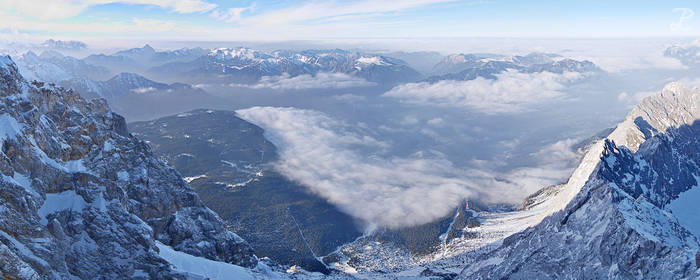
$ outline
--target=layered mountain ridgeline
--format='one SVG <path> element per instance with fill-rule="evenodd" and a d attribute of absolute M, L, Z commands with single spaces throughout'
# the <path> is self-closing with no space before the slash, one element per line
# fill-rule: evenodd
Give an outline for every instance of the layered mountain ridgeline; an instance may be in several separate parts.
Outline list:
<path fill-rule="evenodd" d="M 82 59 L 66 56 L 54 51 L 47 51 L 39 55 L 29 52 L 22 55 L 18 62 L 21 73 L 30 80 L 54 83 L 77 90 L 85 98 L 101 97 L 107 99 L 115 112 L 123 115 L 130 121 L 148 120 L 197 108 L 220 108 L 221 104 L 236 104 L 235 100 L 223 100 L 231 95 L 232 87 L 239 87 L 234 90 L 249 91 L 257 85 L 276 80 L 294 82 L 297 77 L 304 79 L 327 79 L 329 74 L 356 86 L 374 86 L 419 80 L 422 76 L 401 60 L 383 56 L 340 50 L 319 51 L 313 50 L 296 52 L 288 51 L 264 52 L 245 48 L 208 50 L 200 48 L 158 51 L 147 45 L 141 48 L 130 49 L 111 54 L 92 55 Z M 202 89 L 209 89 L 213 94 L 209 94 Z"/>
<path fill-rule="evenodd" d="M 207 50 L 200 48 L 186 48 L 169 51 L 157 51 L 147 44 L 140 48 L 136 48 L 119 51 L 113 54 L 94 54 L 82 59 L 87 63 L 109 69 L 112 73 L 127 72 L 132 72 L 141 73 L 150 67 L 154 67 L 173 62 L 187 62 L 192 61 L 206 54 Z"/>
<path fill-rule="evenodd" d="M 695 68 L 700 67 L 700 41 L 696 40 L 690 44 L 682 45 L 677 45 L 669 46 L 664 52 L 664 56 L 677 59 L 684 65 L 688 67 Z"/>
<path fill-rule="evenodd" d="M 384 53 L 383 55 L 390 57 L 396 58 L 404 61 L 408 63 L 411 67 L 415 69 L 421 73 L 426 74 L 430 73 L 437 63 L 438 63 L 444 59 L 444 55 L 434 51 L 423 51 L 411 52 L 397 51 L 395 52 Z"/>
<path fill-rule="evenodd" d="M 401 60 L 383 56 L 348 51 L 337 49 L 331 50 L 283 51 L 267 52 L 246 48 L 222 48 L 213 50 L 208 54 L 190 62 L 174 62 L 150 69 L 148 73 L 159 79 L 166 80 L 174 80 L 192 83 L 255 83 L 265 76 L 275 76 L 288 75 L 292 77 L 303 75 L 315 75 L 322 72 L 341 73 L 362 78 L 368 81 L 383 84 L 392 84 L 415 81 L 421 78 L 420 74 Z"/>
<path fill-rule="evenodd" d="M 97 277 L 115 279 L 183 279 L 191 276 L 178 271 L 161 256 L 163 250 L 206 261 L 219 261 L 253 268 L 258 261 L 249 244 L 229 230 L 217 214 L 208 209 L 177 171 L 155 156 L 148 145 L 128 133 L 124 118 L 111 112 L 103 100 L 86 101 L 73 91 L 38 82 L 29 83 L 20 75 L 17 67 L 9 57 L 3 56 L 0 60 L 0 132 L 2 147 L 0 158 L 0 194 L 0 271 L 5 279 L 93 279 Z"/>
<path fill-rule="evenodd" d="M 74 78 L 58 82 L 62 86 L 73 89 L 85 98 L 102 98 L 106 99 L 114 111 L 124 116 L 130 121 L 147 120 L 184 111 L 223 104 L 222 99 L 211 95 L 199 88 L 180 83 L 166 84 L 153 81 L 135 73 L 121 73 L 105 81 L 97 81 L 86 78 Z"/>
<path fill-rule="evenodd" d="M 551 198 L 544 203 L 543 220 L 531 227 L 506 238 L 500 242 L 463 256 L 464 267 L 459 279 L 527 278 L 552 279 L 614 278 L 619 279 L 694 279 L 700 277 L 700 265 L 697 261 L 700 221 L 696 219 L 700 170 L 700 90 L 691 90 L 675 83 L 666 86 L 661 93 L 643 100 L 609 136 L 592 147 L 567 184 L 555 187 Z"/>
<path fill-rule="evenodd" d="M 246 239 L 261 257 L 269 257 L 278 262 L 289 265 L 299 265 L 308 270 L 327 272 L 327 267 L 316 258 L 331 253 L 338 247 L 362 235 L 352 218 L 320 198 L 306 192 L 306 188 L 288 180 L 273 170 L 271 165 L 277 158 L 276 148 L 263 135 L 262 129 L 237 117 L 232 111 L 197 110 L 147 122 L 137 122 L 129 125 L 131 131 L 138 137 L 144 139 L 173 166 L 184 175 L 204 202 L 228 222 L 229 227 Z"/>
<path fill-rule="evenodd" d="M 109 78 L 111 74 L 110 70 L 104 67 L 94 65 L 73 57 L 64 55 L 56 51 L 45 51 L 38 55 L 30 51 L 19 57 L 17 64 L 21 73 L 27 80 L 35 80 L 47 82 L 52 82 L 56 83 L 65 80 L 81 77 L 100 80 Z"/>
<path fill-rule="evenodd" d="M 268 52 L 241 47 L 235 48 L 204 49 L 200 48 L 186 48 L 175 50 L 158 51 L 146 44 L 144 47 L 125 50 L 110 54 L 93 54 L 81 60 L 66 57 L 100 70 L 94 73 L 86 73 L 85 77 L 99 80 L 106 79 L 105 75 L 112 75 L 123 72 L 136 73 L 161 81 L 175 82 L 184 82 L 193 84 L 208 83 L 255 83 L 265 76 L 277 76 L 288 75 L 292 77 L 300 75 L 315 75 L 322 72 L 341 73 L 362 78 L 371 82 L 386 84 L 415 81 L 421 78 L 421 74 L 400 59 L 379 55 L 337 49 L 331 50 L 280 51 Z M 64 65 L 53 61 L 38 61 L 34 59 L 28 59 L 19 64 L 46 65 Z M 58 82 L 55 75 L 39 75 L 41 81 Z M 62 76 L 62 80 L 68 79 Z"/>
<path fill-rule="evenodd" d="M 600 72 L 603 71 L 593 63 L 587 60 L 581 61 L 563 57 L 556 54 L 538 53 L 533 53 L 523 56 L 507 56 L 492 54 L 453 54 L 448 56 L 439 63 L 433 68 L 434 75 L 426 79 L 427 82 L 435 82 L 443 80 L 472 80 L 479 77 L 487 79 L 497 79 L 496 75 L 510 70 L 525 73 L 531 73 L 548 72 L 560 74 L 567 72 L 590 73 Z"/>
<path fill-rule="evenodd" d="M 162 116 L 193 109 L 212 106 L 223 103 L 221 99 L 213 96 L 201 89 L 183 83 L 164 84 L 133 73 L 122 73 L 112 76 L 112 71 L 106 67 L 93 65 L 86 59 L 81 60 L 52 51 L 47 51 L 38 56 L 30 51 L 20 57 L 18 63 L 21 74 L 29 80 L 34 80 L 58 84 L 64 87 L 74 89 L 85 99 L 100 98 L 106 99 L 114 111 L 124 116 L 131 121 L 151 119 Z M 154 60 L 164 62 L 173 61 L 165 58 L 187 56 L 187 52 L 183 50 L 164 52 L 154 52 L 153 56 L 163 58 Z M 138 51 L 130 50 L 131 57 L 138 57 L 142 52 L 151 53 L 146 51 Z M 131 70 L 142 71 L 145 66 L 136 67 Z"/>

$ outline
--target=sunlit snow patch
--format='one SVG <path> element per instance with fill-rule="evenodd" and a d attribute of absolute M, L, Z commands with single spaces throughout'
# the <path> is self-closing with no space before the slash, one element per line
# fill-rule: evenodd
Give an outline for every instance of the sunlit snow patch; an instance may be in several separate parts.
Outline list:
<path fill-rule="evenodd" d="M 695 177 L 699 184 L 691 188 L 691 189 L 680 194 L 678 198 L 674 200 L 667 206 L 678 220 L 680 224 L 697 237 L 700 238 L 700 215 L 698 215 L 698 206 L 700 202 L 700 177 Z"/>
<path fill-rule="evenodd" d="M 176 270 L 187 273 L 194 274 L 206 277 L 212 280 L 218 280 L 235 279 L 239 280 L 254 279 L 252 275 L 249 271 L 242 267 L 227 263 L 215 261 L 181 252 L 175 250 L 159 242 L 156 242 L 160 256 L 174 266 Z"/>

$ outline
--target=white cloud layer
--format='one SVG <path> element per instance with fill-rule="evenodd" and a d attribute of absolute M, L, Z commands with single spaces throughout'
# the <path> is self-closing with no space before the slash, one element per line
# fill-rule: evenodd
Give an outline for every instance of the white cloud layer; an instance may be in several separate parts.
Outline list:
<path fill-rule="evenodd" d="M 496 80 L 482 78 L 466 81 L 443 80 L 432 84 L 425 82 L 404 84 L 395 87 L 382 96 L 396 98 L 406 103 L 446 107 L 461 107 L 489 114 L 512 113 L 526 111 L 532 106 L 566 98 L 566 93 L 563 92 L 567 83 L 580 79 L 584 75 L 574 72 L 569 72 L 558 74 L 548 72 L 532 73 L 522 73 L 512 70 L 497 75 Z"/>
<path fill-rule="evenodd" d="M 328 73 L 322 72 L 312 76 L 308 74 L 291 77 L 288 73 L 280 76 L 263 76 L 259 82 L 251 85 L 245 84 L 232 84 L 231 86 L 245 87 L 257 89 L 262 89 L 266 88 L 278 90 L 292 90 L 315 89 L 334 89 L 358 87 L 371 86 L 376 84 L 360 78 L 341 73 Z"/>
<path fill-rule="evenodd" d="M 484 162 L 482 168 L 470 170 L 458 169 L 441 155 L 424 156 L 431 153 L 419 152 L 410 157 L 391 157 L 383 158 L 377 155 L 387 144 L 316 111 L 288 108 L 255 107 L 237 111 L 240 116 L 264 128 L 268 138 L 279 147 L 280 159 L 275 168 L 285 176 L 300 183 L 349 214 L 365 222 L 368 230 L 378 227 L 401 227 L 426 223 L 447 215 L 465 198 L 476 198 L 486 202 L 517 203 L 528 194 L 542 187 L 559 181 L 568 175 L 571 158 L 576 156 L 572 153 L 561 153 L 570 143 L 565 141 L 550 148 L 560 155 L 549 158 L 548 151 L 543 151 L 543 167 L 519 169 L 507 174 L 499 174 L 489 171 L 489 165 Z"/>

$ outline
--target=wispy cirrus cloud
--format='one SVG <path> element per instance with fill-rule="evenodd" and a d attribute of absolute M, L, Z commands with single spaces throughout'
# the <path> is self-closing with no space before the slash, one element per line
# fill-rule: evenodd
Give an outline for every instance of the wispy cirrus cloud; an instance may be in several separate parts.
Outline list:
<path fill-rule="evenodd" d="M 310 1 L 298 6 L 274 10 L 269 12 L 247 18 L 244 23 L 267 24 L 276 25 L 302 23 L 317 20 L 327 20 L 348 18 L 352 16 L 369 15 L 380 15 L 386 13 L 398 12 L 434 4 L 450 2 L 454 2 L 457 0 L 410 0 L 400 1 L 378 0 L 364 0 L 362 1 Z"/>
<path fill-rule="evenodd" d="M 224 11 L 215 10 L 210 13 L 211 17 L 228 23 L 231 23 L 240 21 L 242 17 L 244 12 L 254 12 L 255 10 L 256 4 L 254 3 L 246 7 L 242 7 L 230 8 Z"/>
<path fill-rule="evenodd" d="M 54 0 L 50 1 L 34 0 L 8 0 L 3 2 L 3 9 L 11 10 L 15 10 L 25 15 L 45 19 L 57 19 L 73 17 L 79 14 L 86 9 L 91 6 L 114 3 L 130 4 L 151 5 L 175 12 L 180 13 L 196 13 L 207 12 L 217 7 L 217 5 L 203 0 Z"/>

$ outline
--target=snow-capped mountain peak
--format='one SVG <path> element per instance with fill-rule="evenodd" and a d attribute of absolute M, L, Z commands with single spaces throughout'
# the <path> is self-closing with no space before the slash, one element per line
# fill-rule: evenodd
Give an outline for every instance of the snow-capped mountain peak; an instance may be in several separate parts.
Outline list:
<path fill-rule="evenodd" d="M 360 64 L 365 64 L 384 65 L 388 65 L 388 63 L 378 56 L 360 56 L 356 61 Z"/>
<path fill-rule="evenodd" d="M 551 197 L 527 212 L 541 217 L 533 221 L 529 228 L 505 238 L 500 245 L 487 246 L 467 256 L 466 267 L 459 276 L 465 278 L 519 278 L 524 276 L 538 278 L 693 278 L 700 277 L 696 257 L 700 252 L 697 234 L 700 224 L 688 203 L 697 203 L 700 173 L 700 116 L 698 109 L 700 102 L 698 89 L 689 89 L 678 83 L 671 83 L 659 93 L 643 100 L 611 134 L 591 147 L 567 183 L 547 190 Z M 555 262 L 558 268 L 547 267 Z"/>
<path fill-rule="evenodd" d="M 209 55 L 219 60 L 230 61 L 238 61 L 242 60 L 257 61 L 270 57 L 270 56 L 249 48 L 241 47 L 236 48 L 220 48 L 211 50 Z"/>
<path fill-rule="evenodd" d="M 659 133 L 663 133 L 668 129 L 672 127 L 678 127 L 682 125 L 690 125 L 700 117 L 700 91 L 691 89 L 678 82 L 668 83 L 659 94 L 643 99 L 641 103 L 635 107 L 625 119 L 609 137 L 618 145 L 622 145 L 628 147 L 632 152 L 636 151 L 641 143 Z"/>

